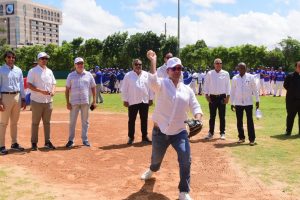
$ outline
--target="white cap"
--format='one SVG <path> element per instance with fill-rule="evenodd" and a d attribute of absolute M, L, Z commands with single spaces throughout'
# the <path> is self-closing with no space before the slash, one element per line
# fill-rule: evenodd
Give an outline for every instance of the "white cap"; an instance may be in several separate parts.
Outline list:
<path fill-rule="evenodd" d="M 182 66 L 181 60 L 179 58 L 175 57 L 168 59 L 167 64 L 167 68 L 172 68 L 178 65 Z"/>
<path fill-rule="evenodd" d="M 49 58 L 51 57 L 46 53 L 44 52 L 40 52 L 37 57 L 39 59 L 44 57 Z"/>
<path fill-rule="evenodd" d="M 84 62 L 83 58 L 79 57 L 77 57 L 76 59 L 75 57 L 74 64 L 75 64 L 79 62 Z"/>

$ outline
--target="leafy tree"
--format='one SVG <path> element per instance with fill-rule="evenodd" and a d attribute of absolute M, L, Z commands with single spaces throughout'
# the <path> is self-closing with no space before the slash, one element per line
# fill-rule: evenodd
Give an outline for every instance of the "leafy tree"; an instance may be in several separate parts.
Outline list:
<path fill-rule="evenodd" d="M 107 67 L 112 66 L 117 66 L 121 64 L 124 58 L 124 53 L 123 49 L 127 40 L 128 36 L 128 33 L 126 32 L 122 33 L 118 32 L 119 33 L 116 33 L 107 37 L 103 42 L 103 60 L 102 60 L 104 65 Z"/>
<path fill-rule="evenodd" d="M 293 38 L 289 36 L 288 38 L 282 40 L 279 44 L 281 46 L 284 57 L 284 63 L 288 70 L 292 68 L 293 64 L 297 61 L 300 60 L 300 43 L 298 40 L 294 39 Z"/>

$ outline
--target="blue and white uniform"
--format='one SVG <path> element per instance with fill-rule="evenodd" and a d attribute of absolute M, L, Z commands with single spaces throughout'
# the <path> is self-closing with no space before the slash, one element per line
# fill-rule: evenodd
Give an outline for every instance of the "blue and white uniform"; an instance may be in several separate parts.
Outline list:
<path fill-rule="evenodd" d="M 275 85 L 274 96 L 278 95 L 277 94 L 278 89 L 279 91 L 279 96 L 281 96 L 282 92 L 283 85 L 285 77 L 286 77 L 285 72 L 281 71 L 279 71 L 275 73 L 275 79 L 274 77 Z"/>

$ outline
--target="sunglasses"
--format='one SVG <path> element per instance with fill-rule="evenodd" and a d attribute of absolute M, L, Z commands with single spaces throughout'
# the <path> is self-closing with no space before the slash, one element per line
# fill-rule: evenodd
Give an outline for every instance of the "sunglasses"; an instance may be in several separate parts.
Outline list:
<path fill-rule="evenodd" d="M 173 57 L 165 57 L 165 59 L 169 59 Z"/>
<path fill-rule="evenodd" d="M 221 63 L 217 62 L 219 63 L 214 63 L 218 65 L 219 64 L 223 64 Z"/>
<path fill-rule="evenodd" d="M 85 63 L 81 62 L 79 62 L 75 64 L 79 65 L 83 65 Z"/>
<path fill-rule="evenodd" d="M 43 60 L 47 60 L 49 59 L 45 57 L 43 57 L 39 59 Z"/>
<path fill-rule="evenodd" d="M 170 69 L 174 72 L 177 71 L 182 71 L 182 67 L 181 66 L 177 66 Z"/>
<path fill-rule="evenodd" d="M 8 59 L 15 59 L 15 57 L 13 56 L 7 56 Z"/>
<path fill-rule="evenodd" d="M 135 63 L 135 66 L 141 66 L 143 65 L 139 63 Z"/>

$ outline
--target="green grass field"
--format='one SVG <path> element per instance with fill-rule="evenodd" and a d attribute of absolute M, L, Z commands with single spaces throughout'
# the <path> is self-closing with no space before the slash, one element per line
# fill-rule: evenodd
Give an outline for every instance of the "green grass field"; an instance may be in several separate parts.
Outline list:
<path fill-rule="evenodd" d="M 57 79 L 56 82 L 57 80 L 56 87 L 65 87 L 66 83 L 66 79 Z"/>

